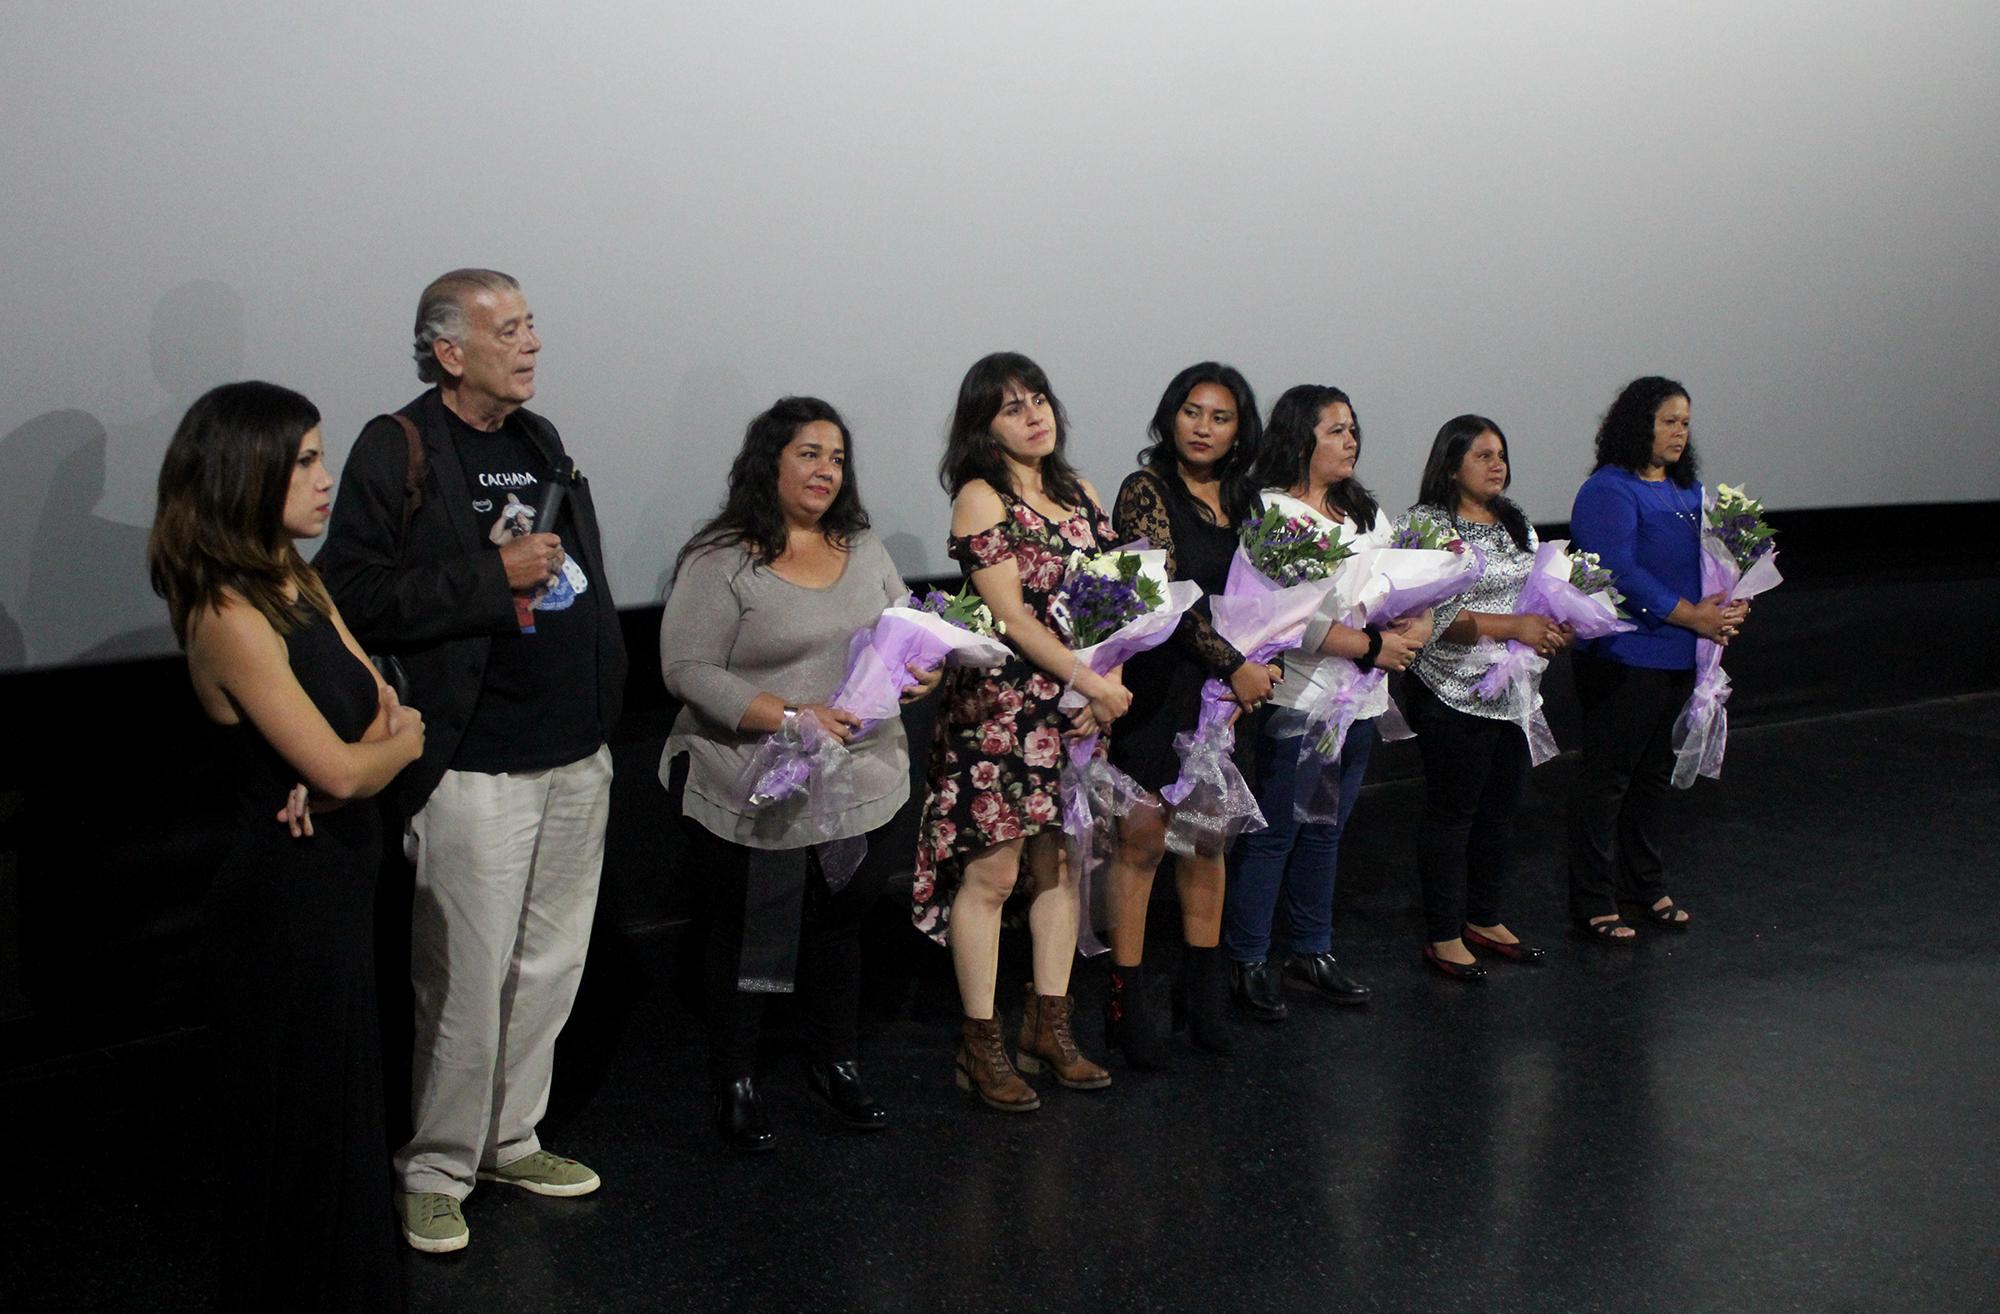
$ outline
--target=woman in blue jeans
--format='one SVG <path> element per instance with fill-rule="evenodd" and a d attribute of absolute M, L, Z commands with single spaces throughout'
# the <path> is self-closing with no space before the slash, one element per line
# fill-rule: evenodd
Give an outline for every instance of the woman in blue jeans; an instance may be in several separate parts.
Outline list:
<path fill-rule="evenodd" d="M 1301 710 L 1329 686 L 1339 667 L 1404 671 L 1430 636 L 1429 616 L 1382 629 L 1349 627 L 1322 615 L 1309 627 L 1301 648 L 1285 655 L 1286 673 L 1259 724 L 1245 720 L 1238 733 L 1257 733 L 1255 792 L 1268 827 L 1241 837 L 1231 856 L 1222 943 L 1231 963 L 1232 996 L 1252 1017 L 1275 1022 L 1287 1014 L 1280 983 L 1286 978 L 1339 1004 L 1366 1004 L 1371 991 L 1342 972 L 1332 952 L 1332 908 L 1340 838 L 1354 806 L 1389 695 L 1380 687 L 1358 711 L 1335 766 L 1339 796 L 1336 822 L 1299 824 L 1294 815 L 1296 796 L 1302 787 L 1318 795 L 1324 781 L 1299 779 L 1305 715 Z M 1257 471 L 1265 505 L 1305 517 L 1358 550 L 1387 544 L 1389 527 L 1375 498 L 1355 476 L 1362 436 L 1348 395 L 1331 385 L 1300 385 L 1285 392 L 1273 406 Z M 1270 959 L 1272 927 L 1281 891 L 1287 903 L 1288 951 L 1275 969 Z"/>

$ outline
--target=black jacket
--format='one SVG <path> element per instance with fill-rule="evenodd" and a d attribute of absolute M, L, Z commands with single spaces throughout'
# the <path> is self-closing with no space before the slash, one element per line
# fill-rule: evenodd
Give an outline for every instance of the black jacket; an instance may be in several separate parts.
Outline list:
<path fill-rule="evenodd" d="M 400 410 L 418 426 L 428 461 L 422 502 L 398 544 L 408 454 L 404 432 L 393 420 L 381 416 L 364 427 L 347 459 L 325 544 L 314 562 L 351 630 L 367 651 L 397 655 L 409 683 L 409 700 L 425 717 L 426 741 L 423 757 L 404 770 L 386 791 L 391 803 L 407 816 L 422 808 L 454 757 L 480 692 L 492 635 L 514 633 L 519 623 L 499 553 L 488 543 L 471 505 L 473 495 L 447 428 L 440 393 L 433 387 Z M 574 527 L 562 546 L 581 563 L 598 595 L 598 715 L 607 737 L 620 716 L 627 664 L 618 614 L 609 590 L 598 525 L 588 482 L 578 473 L 565 494 Z M 551 468 L 564 452 L 556 429 L 541 416 L 521 410 L 525 430 Z"/>

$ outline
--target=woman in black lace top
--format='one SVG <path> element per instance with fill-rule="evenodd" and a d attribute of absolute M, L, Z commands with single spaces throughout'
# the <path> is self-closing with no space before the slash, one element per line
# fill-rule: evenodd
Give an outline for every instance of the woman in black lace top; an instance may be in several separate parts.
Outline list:
<path fill-rule="evenodd" d="M 1111 742 L 1111 760 L 1151 794 L 1155 805 L 1136 809 L 1121 821 L 1119 846 L 1110 871 L 1112 969 L 1106 1032 L 1135 1067 L 1158 1068 L 1165 1060 L 1156 1019 L 1145 998 L 1142 969 L 1146 914 L 1172 811 L 1158 797 L 1180 772 L 1174 736 L 1197 725 L 1202 684 L 1210 678 L 1224 680 L 1243 709 L 1255 708 L 1269 698 L 1278 669 L 1251 662 L 1217 634 L 1210 623 L 1206 596 L 1184 618 L 1168 643 L 1130 659 L 1124 671 L 1133 702 Z M 1182 370 L 1164 391 L 1151 423 L 1152 445 L 1141 453 L 1142 468 L 1123 481 L 1112 516 L 1121 543 L 1141 539 L 1166 552 L 1169 577 L 1193 580 L 1208 594 L 1222 593 L 1242 522 L 1257 512 L 1252 475 L 1262 427 L 1249 383 L 1233 367 L 1207 361 Z M 1187 1018 L 1195 1044 L 1214 1053 L 1229 1051 L 1225 980 L 1217 947 L 1225 893 L 1222 853 L 1175 858 L 1185 948 L 1174 990 L 1175 1018 Z"/>

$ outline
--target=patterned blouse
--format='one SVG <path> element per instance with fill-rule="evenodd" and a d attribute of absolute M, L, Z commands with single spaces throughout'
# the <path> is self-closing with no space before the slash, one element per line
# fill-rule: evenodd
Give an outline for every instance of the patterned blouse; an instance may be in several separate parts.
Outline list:
<path fill-rule="evenodd" d="M 1464 714 L 1499 720 L 1518 720 L 1523 712 L 1519 696 L 1511 687 L 1506 697 L 1491 702 L 1481 699 L 1473 690 L 1490 666 L 1490 649 L 1476 652 L 1473 645 L 1446 642 L 1442 637 L 1461 611 L 1500 615 L 1512 614 L 1531 569 L 1538 539 L 1531 523 L 1528 527 L 1528 549 L 1519 549 L 1503 525 L 1456 520 L 1455 531 L 1485 556 L 1485 571 L 1466 593 L 1439 604 L 1435 609 L 1433 639 L 1422 650 L 1411 672 L 1445 705 Z M 1453 524 L 1451 516 L 1438 507 L 1419 507 L 1397 518 L 1398 531 L 1419 515 L 1438 523 Z"/>

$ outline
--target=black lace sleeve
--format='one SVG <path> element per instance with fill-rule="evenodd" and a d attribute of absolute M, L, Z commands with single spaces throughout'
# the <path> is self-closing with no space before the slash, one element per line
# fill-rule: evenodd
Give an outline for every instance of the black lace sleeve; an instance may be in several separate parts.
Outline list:
<path fill-rule="evenodd" d="M 1165 551 L 1168 578 L 1179 579 L 1172 523 L 1165 492 L 1158 475 L 1144 469 L 1129 476 L 1120 487 L 1113 514 L 1120 543 L 1145 538 L 1152 548 Z M 1180 646 L 1188 655 L 1214 677 L 1225 680 L 1245 661 L 1242 654 L 1216 633 L 1210 620 L 1208 599 L 1205 595 L 1193 608 L 1184 613 L 1170 641 Z"/>

